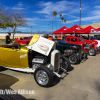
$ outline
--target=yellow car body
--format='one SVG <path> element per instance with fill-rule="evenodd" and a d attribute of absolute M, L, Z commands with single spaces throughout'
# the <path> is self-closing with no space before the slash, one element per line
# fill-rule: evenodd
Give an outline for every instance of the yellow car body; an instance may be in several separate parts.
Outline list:
<path fill-rule="evenodd" d="M 22 45 L 19 49 L 18 44 L 14 43 L 16 44 L 2 45 L 0 47 L 0 66 L 6 67 L 17 68 L 25 68 L 29 67 L 29 63 L 28 54 L 29 49 L 27 47 L 23 46 Z M 34 44 L 39 38 L 39 37 L 40 36 L 35 34 L 32 38 L 29 44 L 30 45 Z"/>
<path fill-rule="evenodd" d="M 0 46 L 0 66 L 10 67 L 19 68 L 25 68 L 29 66 L 28 63 L 28 50 L 30 50 L 25 47 L 22 47 L 19 49 L 20 48 L 14 49 L 11 48 L 15 46 L 15 44 L 13 45 L 4 45 Z"/>
<path fill-rule="evenodd" d="M 28 72 L 34 72 L 34 77 L 36 82 L 41 86 L 46 87 L 51 85 L 53 81 L 53 76 L 55 75 L 59 77 L 60 79 L 61 75 L 58 72 L 61 70 L 60 57 L 60 53 L 57 49 L 56 51 L 55 48 L 56 43 L 53 41 L 46 39 L 35 34 L 31 40 L 28 46 L 23 46 L 17 43 L 15 44 L 1 45 L 0 48 L 0 68 L 2 67 L 6 67 L 10 69 L 21 71 Z M 64 69 L 62 75 L 66 71 L 69 66 L 65 69 L 65 65 L 63 69 Z"/>

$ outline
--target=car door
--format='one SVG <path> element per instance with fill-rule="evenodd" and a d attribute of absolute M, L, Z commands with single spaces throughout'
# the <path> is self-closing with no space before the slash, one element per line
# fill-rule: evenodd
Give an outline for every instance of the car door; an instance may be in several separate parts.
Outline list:
<path fill-rule="evenodd" d="M 66 42 L 68 43 L 72 42 L 70 40 L 70 38 L 66 38 Z"/>
<path fill-rule="evenodd" d="M 7 48 L 3 48 L 3 52 L 2 50 L 3 56 L 3 60 L 6 67 L 20 67 L 20 50 L 18 49 Z"/>
<path fill-rule="evenodd" d="M 0 66 L 3 66 L 4 62 L 3 57 L 3 47 L 0 47 Z"/>
<path fill-rule="evenodd" d="M 76 44 L 78 44 L 78 39 L 74 38 L 71 38 L 71 43 Z"/>

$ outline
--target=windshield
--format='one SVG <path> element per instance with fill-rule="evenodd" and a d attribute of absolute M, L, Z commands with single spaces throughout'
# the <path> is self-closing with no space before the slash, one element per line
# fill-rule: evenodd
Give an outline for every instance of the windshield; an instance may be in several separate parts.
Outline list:
<path fill-rule="evenodd" d="M 65 42 L 65 40 L 63 39 L 53 39 L 53 41 L 58 42 Z"/>
<path fill-rule="evenodd" d="M 99 40 L 95 37 L 91 37 L 91 40 Z"/>
<path fill-rule="evenodd" d="M 34 34 L 29 44 L 29 46 L 37 42 L 39 38 L 39 35 L 35 34 Z"/>
<path fill-rule="evenodd" d="M 84 41 L 84 38 L 79 38 L 79 41 Z"/>
<path fill-rule="evenodd" d="M 99 39 L 94 38 L 91 38 L 91 40 L 97 40 Z"/>

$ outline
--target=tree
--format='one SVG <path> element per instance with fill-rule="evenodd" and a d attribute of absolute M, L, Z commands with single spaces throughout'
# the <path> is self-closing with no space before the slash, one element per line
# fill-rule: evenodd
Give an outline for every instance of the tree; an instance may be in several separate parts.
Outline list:
<path fill-rule="evenodd" d="M 5 9 L 0 7 L 0 28 L 6 29 L 6 20 L 8 19 L 6 15 Z"/>
<path fill-rule="evenodd" d="M 65 24 L 66 24 L 66 21 L 68 20 L 64 19 Z M 67 25 L 65 25 L 65 26 L 66 26 Z"/>
<path fill-rule="evenodd" d="M 60 20 L 62 16 L 62 15 L 63 14 L 58 15 L 60 16 Z M 60 21 L 60 29 L 61 27 L 61 19 Z"/>
<path fill-rule="evenodd" d="M 21 14 L 23 13 L 18 10 L 14 11 L 16 10 L 12 11 L 9 11 L 4 8 L 1 7 L 1 4 L 0 6 L 0 28 L 6 29 L 10 27 L 11 28 L 13 28 L 13 38 L 14 40 L 14 35 L 18 26 L 23 26 L 27 25 L 27 21 L 23 15 Z"/>
<path fill-rule="evenodd" d="M 62 16 L 61 18 L 62 22 L 62 26 L 63 26 L 63 22 L 64 18 Z"/>
<path fill-rule="evenodd" d="M 8 27 L 13 27 L 13 25 L 11 23 L 11 17 L 9 17 L 10 14 L 8 10 L 7 12 L 3 6 L 2 8 L 0 3 L 0 28 L 6 29 Z"/>
<path fill-rule="evenodd" d="M 18 11 L 13 11 L 15 12 L 11 12 L 11 16 L 8 17 L 11 17 L 11 24 L 13 27 L 13 38 L 14 40 L 14 35 L 18 26 L 23 26 L 27 25 L 27 21 L 23 15 L 22 16 L 22 12 Z"/>
<path fill-rule="evenodd" d="M 55 10 L 53 13 L 53 20 L 55 15 L 55 24 L 56 22 L 56 18 L 57 12 Z M 57 23 L 56 25 L 56 31 L 57 29 Z"/>
<path fill-rule="evenodd" d="M 57 13 L 58 12 L 54 11 L 53 14 L 55 17 L 55 24 L 56 22 L 56 17 Z"/>

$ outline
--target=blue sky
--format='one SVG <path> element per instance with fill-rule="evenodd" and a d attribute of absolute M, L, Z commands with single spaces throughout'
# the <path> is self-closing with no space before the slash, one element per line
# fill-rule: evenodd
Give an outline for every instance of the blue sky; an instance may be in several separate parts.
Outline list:
<path fill-rule="evenodd" d="M 30 26 L 31 28 L 32 26 L 32 31 L 35 32 L 40 30 L 41 31 L 48 31 L 48 27 L 49 27 L 49 31 L 52 31 L 52 19 L 53 20 L 53 30 L 54 32 L 56 29 L 56 25 L 57 22 L 57 29 L 61 28 L 60 27 L 60 19 L 59 15 L 62 14 L 63 18 L 67 20 L 66 25 L 67 28 L 71 27 L 71 26 L 76 24 L 79 25 L 80 9 L 80 0 L 49 0 L 51 1 L 43 0 L 0 0 L 1 4 L 1 6 L 5 7 L 5 9 L 9 10 L 13 9 L 22 11 L 24 15 L 28 21 L 28 25 L 24 27 L 17 27 L 17 31 L 30 32 L 31 30 Z M 82 12 L 81 16 L 82 18 L 81 25 L 84 25 L 94 23 L 100 22 L 100 0 L 81 0 L 81 4 L 82 8 L 81 7 Z M 53 11 L 56 11 L 57 13 L 56 19 L 56 23 L 55 22 L 55 18 L 54 21 L 53 18 Z M 4 30 L 0 29 L 0 31 L 10 31 L 13 29 L 8 29 Z M 64 21 L 62 25 L 62 22 L 61 22 L 61 26 L 65 25 Z M 48 22 L 49 24 L 49 25 L 47 24 Z M 98 27 L 100 27 L 99 25 Z M 71 24 L 72 23 L 74 24 Z"/>

